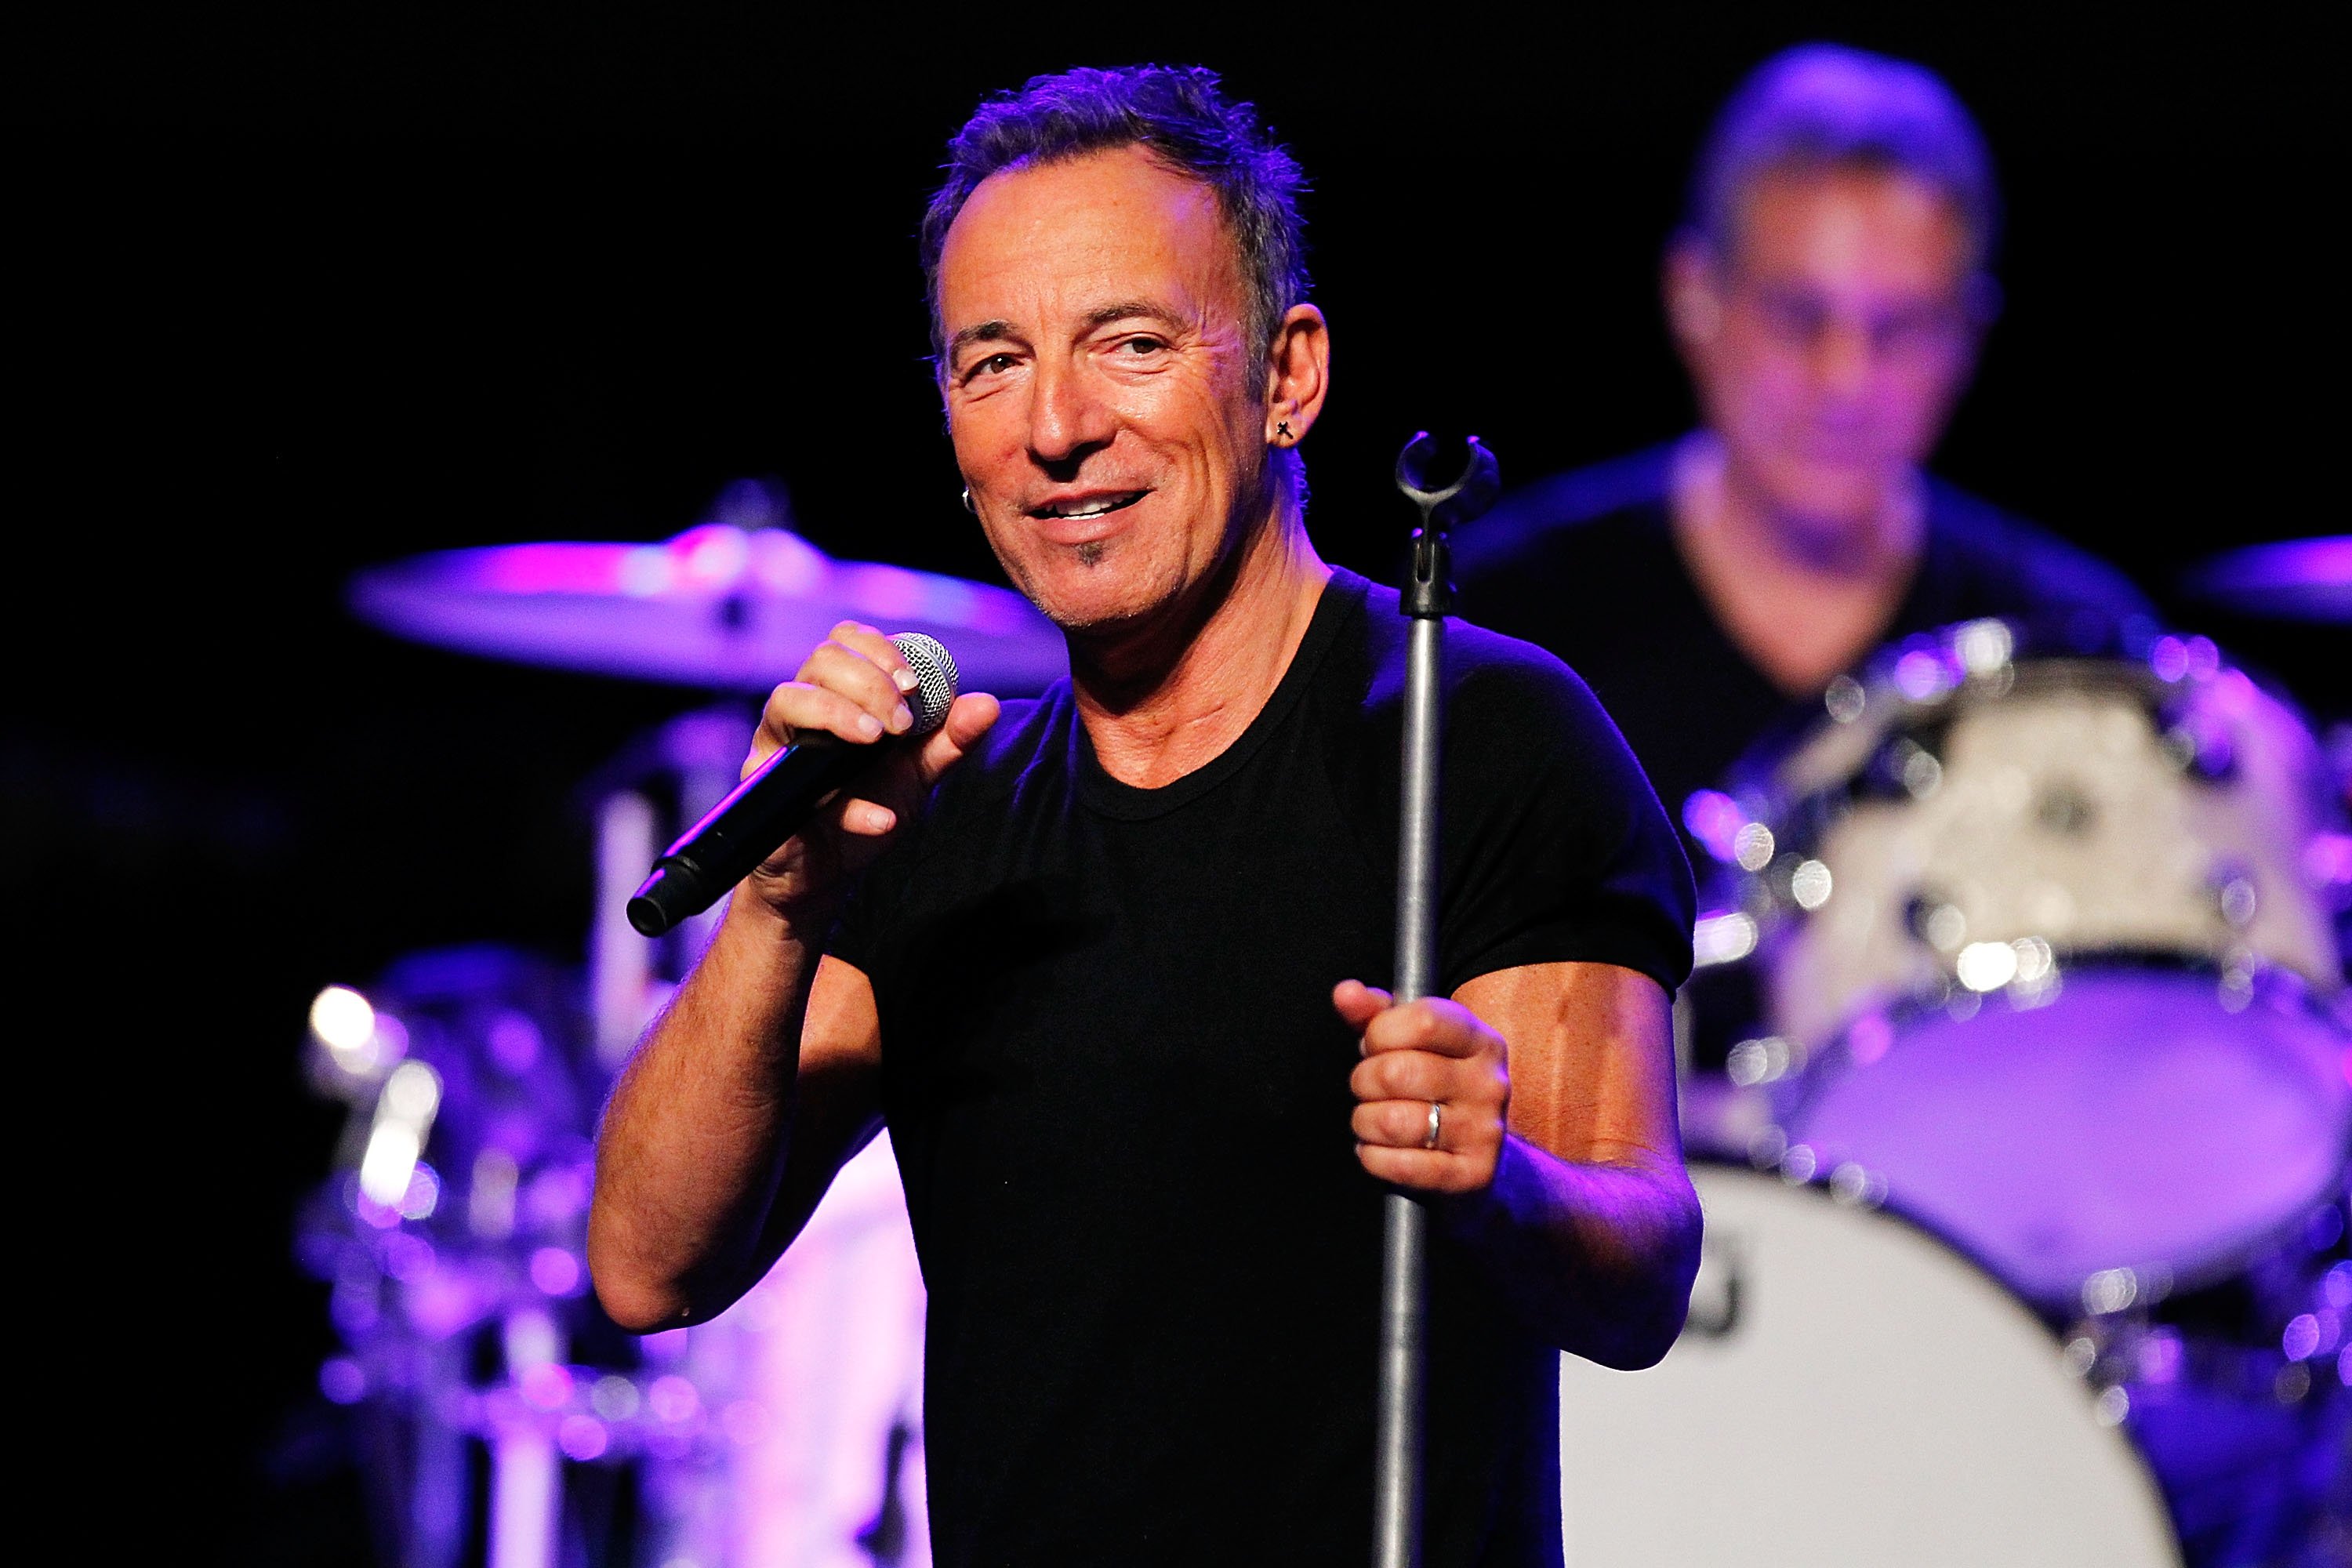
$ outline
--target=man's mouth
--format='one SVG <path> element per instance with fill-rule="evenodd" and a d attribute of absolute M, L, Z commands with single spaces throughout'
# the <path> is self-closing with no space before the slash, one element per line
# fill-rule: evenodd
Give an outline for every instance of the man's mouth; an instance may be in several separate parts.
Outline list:
<path fill-rule="evenodd" d="M 1087 521 L 1106 516 L 1136 504 L 1148 494 L 1148 490 L 1133 490 L 1046 502 L 1030 510 L 1029 516 L 1042 520 Z"/>

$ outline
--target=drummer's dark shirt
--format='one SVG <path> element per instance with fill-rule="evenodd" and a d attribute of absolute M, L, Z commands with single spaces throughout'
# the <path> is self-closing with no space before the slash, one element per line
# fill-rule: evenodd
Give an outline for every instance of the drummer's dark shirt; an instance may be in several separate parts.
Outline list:
<path fill-rule="evenodd" d="M 1391 965 L 1404 631 L 1394 592 L 1335 573 L 1290 667 L 1254 722 L 1213 762 L 1159 789 L 1122 784 L 1097 762 L 1066 680 L 1034 702 L 1013 702 L 858 888 L 833 950 L 872 980 L 880 1023 L 885 1109 L 929 1293 L 924 1424 L 934 1560 L 943 1568 L 1248 1564 L 1359 1566 L 1370 1559 L 1382 1189 L 1360 1168 L 1349 1128 L 1358 1041 L 1332 1011 L 1331 986 L 1349 976 L 1384 985 Z M 1612 963 L 1677 986 L 1689 968 L 1690 880 L 1671 829 L 1623 743 L 1582 684 L 1539 650 L 1454 623 L 1448 634 L 1440 989 L 1504 968 L 1569 959 Z M 1432 1249 L 1426 1554 L 1428 1568 L 1556 1568 L 1561 1560 L 1557 1353 L 1511 1311 L 1478 1260 L 1444 1237 Z"/>
<path fill-rule="evenodd" d="M 1791 700 L 1727 637 L 1691 579 L 1672 534 L 1668 510 L 1672 445 L 1589 468 L 1556 476 L 1517 489 L 1454 542 L 1460 613 L 1469 619 L 1549 649 L 1585 679 L 1623 732 L 1669 812 L 1678 819 L 1693 792 L 1718 785 L 1752 743 L 1818 715 L 1818 698 Z M 2056 641 L 2088 649 L 2108 644 L 2132 617 L 2154 618 L 2152 607 L 2119 572 L 2032 525 L 1931 478 L 1924 556 L 1881 641 L 1975 617 L 2000 616 L 2018 619 Z"/>

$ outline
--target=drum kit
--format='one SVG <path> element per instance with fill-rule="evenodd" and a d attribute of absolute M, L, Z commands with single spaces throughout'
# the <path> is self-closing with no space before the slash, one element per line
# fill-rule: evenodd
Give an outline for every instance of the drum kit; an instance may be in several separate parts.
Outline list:
<path fill-rule="evenodd" d="M 1725 790 L 1694 796 L 1685 820 L 1717 863 L 1696 946 L 1710 970 L 1687 997 L 1752 997 L 1716 1072 L 1685 1064 L 1685 1124 L 1708 1230 L 1688 1330 L 1660 1369 L 1632 1377 L 1567 1361 L 1562 1388 L 1569 1563 L 2312 1565 L 2352 1562 L 2352 1262 L 2345 1246 L 2352 1132 L 2352 1025 L 2341 939 L 2352 889 L 2342 758 L 2330 763 L 2302 718 L 2200 637 L 2156 637 L 2109 650 L 2038 645 L 2008 622 L 1984 619 L 1906 641 L 1828 689 L 1815 723 L 1751 756 Z"/>
<path fill-rule="evenodd" d="M 1699 931 L 1700 997 L 1752 995 L 1718 1061 L 1685 1051 L 1685 1118 L 1708 1237 L 1687 1330 L 1660 1368 L 1631 1375 L 1564 1361 L 1562 1473 L 1569 1563 L 2310 1564 L 2352 1562 L 2352 1265 L 2346 1243 L 2352 1052 L 2342 934 L 2352 888 L 2342 756 L 2326 756 L 2302 718 L 2201 639 L 2162 637 L 2091 655 L 1983 620 L 1906 643 L 1829 689 L 1818 722 L 1691 802 L 1685 819 L 1718 862 Z M 330 985 L 310 1010 L 311 1082 L 351 1108 L 335 1169 L 299 1215 L 299 1256 L 325 1281 L 341 1348 L 320 1370 L 321 1392 L 352 1411 L 384 1559 L 406 1568 L 927 1563 L 920 1419 L 922 1291 L 886 1137 L 853 1161 L 784 1261 L 713 1322 L 635 1340 L 596 1310 L 583 1261 L 596 1108 L 637 1034 L 709 935 L 703 921 L 649 943 L 621 911 L 660 844 L 732 785 L 761 695 L 843 617 L 938 636 L 981 689 L 1034 692 L 1065 668 L 1060 636 L 1013 593 L 894 566 L 832 560 L 782 526 L 781 496 L 749 484 L 722 496 L 716 520 L 657 545 L 546 543 L 445 552 L 362 574 L 352 606 L 394 634 L 508 660 L 699 686 L 736 703 L 686 714 L 631 745 L 596 778 L 596 902 L 585 971 L 489 946 L 414 954 L 362 990 Z M 2308 561 L 2247 559 L 2207 569 L 2212 593 L 2323 622 L 2352 615 Z"/>

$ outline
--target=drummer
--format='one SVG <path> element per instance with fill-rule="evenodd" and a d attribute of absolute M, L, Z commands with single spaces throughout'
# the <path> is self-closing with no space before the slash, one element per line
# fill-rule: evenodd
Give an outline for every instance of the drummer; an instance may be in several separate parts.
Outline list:
<path fill-rule="evenodd" d="M 1688 213 L 1665 254 L 1663 288 L 1673 336 L 1694 384 L 1703 425 L 1679 441 L 1521 489 L 1457 542 L 1464 614 L 1556 652 L 1589 681 L 1624 732 L 1669 810 L 1696 837 L 1691 796 L 1716 784 L 1753 741 L 1799 712 L 1814 712 L 1829 682 L 1893 637 L 1970 617 L 2006 615 L 2088 643 L 2150 608 L 2113 568 L 1923 472 L 1970 374 L 1998 296 L 1988 268 L 2000 203 L 1981 132 L 1948 87 L 1923 67 L 1843 47 L 1816 44 L 1786 51 L 1758 69 L 1723 110 L 1696 168 Z"/>

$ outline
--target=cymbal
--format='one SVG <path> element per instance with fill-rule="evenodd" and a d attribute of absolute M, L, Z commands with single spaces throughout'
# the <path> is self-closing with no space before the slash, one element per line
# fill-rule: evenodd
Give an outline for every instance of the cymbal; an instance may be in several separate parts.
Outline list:
<path fill-rule="evenodd" d="M 357 616 L 385 631 L 425 644 L 523 664 L 758 694 L 793 677 L 806 655 L 844 618 L 933 636 L 951 651 L 965 689 L 1015 694 L 1038 691 L 1066 671 L 1066 651 L 1060 633 L 1021 595 L 1004 588 L 884 563 L 835 560 L 787 530 L 714 522 L 651 544 L 551 542 L 439 552 L 363 571 L 352 580 L 347 602 Z"/>
<path fill-rule="evenodd" d="M 2186 589 L 2200 599 L 2252 616 L 2330 623 L 2352 623 L 2352 534 L 2258 544 L 2217 555 L 2192 568 L 2183 580 Z"/>

